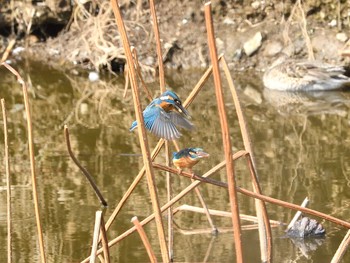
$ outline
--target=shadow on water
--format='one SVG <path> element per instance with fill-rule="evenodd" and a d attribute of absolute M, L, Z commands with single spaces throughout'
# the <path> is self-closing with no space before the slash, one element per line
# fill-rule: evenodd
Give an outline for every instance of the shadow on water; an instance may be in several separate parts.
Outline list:
<path fill-rule="evenodd" d="M 126 99 L 122 98 L 124 83 L 122 77 L 105 77 L 109 81 L 88 82 L 86 73 L 72 75 L 34 63 L 17 65 L 24 79 L 28 81 L 32 112 L 38 175 L 39 195 L 48 262 L 78 262 L 86 257 L 90 252 L 95 212 L 100 208 L 98 201 L 78 169 L 68 157 L 63 135 L 63 125 L 67 124 L 70 130 L 72 147 L 77 157 L 95 178 L 109 204 L 105 217 L 106 219 L 143 165 L 136 133 L 130 133 L 128 129 L 134 117 L 130 91 Z M 311 199 L 309 207 L 343 219 L 349 218 L 350 192 L 350 147 L 349 114 L 350 92 L 336 92 L 299 94 L 279 93 L 263 89 L 259 76 L 248 72 L 243 74 L 233 74 L 247 120 L 255 154 L 263 193 L 269 196 L 298 204 L 307 196 Z M 11 178 L 13 186 L 13 240 L 14 262 L 31 262 L 38 257 L 35 223 L 30 183 L 26 133 L 21 88 L 12 76 L 1 69 L 0 95 L 5 98 L 8 111 L 11 163 Z M 222 142 L 214 96 L 213 83 L 211 79 L 189 109 L 196 129 L 193 133 L 184 132 L 179 142 L 180 147 L 201 147 L 211 154 L 210 159 L 197 165 L 194 170 L 201 173 L 223 160 Z M 175 230 L 175 261 L 190 262 L 227 262 L 235 259 L 232 233 L 222 233 L 215 237 L 208 234 L 185 235 L 179 230 Z M 346 231 L 328 222 L 322 222 L 327 231 L 327 238 L 313 246 L 306 254 L 304 246 L 284 237 L 284 228 L 273 228 L 274 262 L 284 262 L 287 258 L 302 262 L 329 262 Z M 110 230 L 108 235 L 111 239 L 132 226 L 130 219 L 135 215 L 142 219 L 152 212 L 145 180 L 138 187 Z M 138 236 L 134 234 L 111 249 L 113 262 L 144 262 L 149 260 Z M 168 73 L 167 83 L 184 99 L 201 76 L 202 70 Z M 229 200 L 227 191 L 203 184 L 200 188 L 210 208 L 229 211 Z M 174 217 L 181 230 L 209 228 L 205 216 L 182 211 Z M 251 248 L 259 247 L 257 230 L 243 231 L 244 256 L 247 262 L 258 262 L 260 257 L 259 250 Z M 243 149 L 242 142 L 230 92 L 226 89 L 226 99 L 234 150 Z M 271 219 L 287 222 L 292 218 L 294 212 L 272 205 L 267 206 Z M 243 161 L 238 161 L 236 166 L 238 185 L 251 190 L 250 180 Z M 239 194 L 240 211 L 245 214 L 254 214 L 254 201 Z M 6 244 L 6 208 L 4 204 L 0 208 L 0 244 Z M 156 231 L 153 223 L 144 228 L 158 256 Z M 161 203 L 165 202 L 166 193 L 163 173 L 156 171 Z M 191 183 L 185 178 L 174 177 L 173 184 L 175 194 Z M 179 202 L 200 206 L 196 197 L 191 193 Z M 231 226 L 231 219 L 215 218 L 215 224 L 220 227 Z M 6 203 L 5 179 L 1 179 L 0 198 L 2 204 Z M 0 251 L 0 261 L 6 260 L 6 246 L 1 246 Z M 214 178 L 225 181 L 225 172 L 219 172 Z M 160 155 L 155 162 L 164 163 L 164 156 Z M 156 139 L 149 135 L 151 146 L 155 145 Z M 157 83 L 152 83 L 150 88 L 157 91 Z M 3 140 L 1 140 L 0 152 L 3 156 Z M 345 255 L 344 261 L 350 260 L 349 255 Z"/>

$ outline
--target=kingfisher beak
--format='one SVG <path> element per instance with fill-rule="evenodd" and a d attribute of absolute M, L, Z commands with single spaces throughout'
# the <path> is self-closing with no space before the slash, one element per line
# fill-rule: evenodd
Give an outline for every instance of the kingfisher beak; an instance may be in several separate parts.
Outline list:
<path fill-rule="evenodd" d="M 177 111 L 183 114 L 187 117 L 189 118 L 190 117 L 188 111 L 181 105 L 177 105 L 176 103 L 175 107 Z"/>
<path fill-rule="evenodd" d="M 196 152 L 196 155 L 200 158 L 206 158 L 210 156 L 209 154 L 203 151 L 200 151 Z"/>

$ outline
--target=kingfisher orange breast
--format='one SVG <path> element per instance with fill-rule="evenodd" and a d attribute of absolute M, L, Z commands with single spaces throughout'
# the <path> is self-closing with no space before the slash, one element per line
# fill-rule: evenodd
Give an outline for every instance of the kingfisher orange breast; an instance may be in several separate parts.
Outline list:
<path fill-rule="evenodd" d="M 175 107 L 171 104 L 167 102 L 163 101 L 159 104 L 160 107 L 164 109 L 164 111 L 169 112 L 173 110 L 174 108 Z"/>
<path fill-rule="evenodd" d="M 196 164 L 199 162 L 199 159 L 193 159 L 189 157 L 181 157 L 183 158 L 175 159 L 173 161 L 174 165 L 178 168 L 182 169 L 186 168 L 190 169 Z"/>

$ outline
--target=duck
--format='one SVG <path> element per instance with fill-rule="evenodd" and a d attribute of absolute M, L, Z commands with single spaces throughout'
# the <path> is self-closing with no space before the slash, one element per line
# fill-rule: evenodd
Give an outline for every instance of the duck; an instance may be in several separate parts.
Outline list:
<path fill-rule="evenodd" d="M 265 72 L 263 76 L 263 83 L 266 88 L 274 90 L 285 91 L 323 91 L 340 89 L 350 83 L 350 78 L 345 75 L 345 70 L 343 66 L 338 66 L 318 61 L 303 59 L 294 59 L 290 58 L 286 55 L 282 55 L 272 63 L 272 64 Z"/>

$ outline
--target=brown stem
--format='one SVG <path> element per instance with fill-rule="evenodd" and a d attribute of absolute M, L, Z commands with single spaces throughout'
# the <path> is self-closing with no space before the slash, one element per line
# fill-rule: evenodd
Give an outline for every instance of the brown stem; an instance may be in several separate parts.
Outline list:
<path fill-rule="evenodd" d="M 226 163 L 226 169 L 229 191 L 230 202 L 232 214 L 232 218 L 234 237 L 234 242 L 236 250 L 236 262 L 243 262 L 243 250 L 241 240 L 241 230 L 240 223 L 238 202 L 237 197 L 235 177 L 234 170 L 234 166 L 232 158 L 232 150 L 229 129 L 227 122 L 227 118 L 222 89 L 220 74 L 219 69 L 217 52 L 216 48 L 215 37 L 211 13 L 211 3 L 209 2 L 205 4 L 205 17 L 210 55 L 213 68 L 213 72 L 216 96 L 218 109 L 219 113 L 222 136 L 224 150 Z"/>
<path fill-rule="evenodd" d="M 169 262 L 169 258 L 164 229 L 161 212 L 159 204 L 159 200 L 157 191 L 155 183 L 155 179 L 153 170 L 151 157 L 149 148 L 147 136 L 144 124 L 142 107 L 141 107 L 139 91 L 136 79 L 136 73 L 133 59 L 131 49 L 119 7 L 117 1 L 111 0 L 112 7 L 116 21 L 117 26 L 122 39 L 123 45 L 125 51 L 130 77 L 135 110 L 137 123 L 138 123 L 138 133 L 141 150 L 147 178 L 149 192 L 152 203 L 153 210 L 155 214 L 156 218 L 156 224 L 158 235 L 162 256 L 164 262 Z"/>

